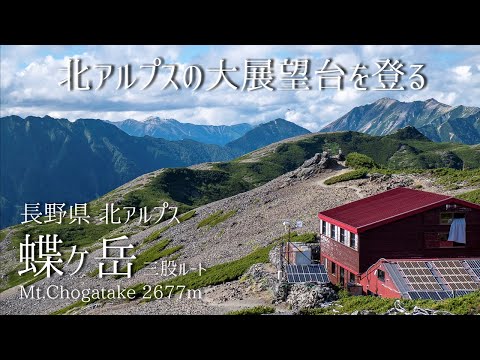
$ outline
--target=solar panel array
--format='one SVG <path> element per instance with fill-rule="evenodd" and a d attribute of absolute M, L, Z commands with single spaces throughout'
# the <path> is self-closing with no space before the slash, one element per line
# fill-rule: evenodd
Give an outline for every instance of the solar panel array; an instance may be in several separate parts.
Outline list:
<path fill-rule="evenodd" d="M 417 299 L 424 299 L 441 300 L 465 295 L 471 292 L 472 291 L 464 290 L 458 290 L 454 292 L 452 291 L 444 291 L 430 292 L 422 291 L 408 292 L 409 297 L 414 300 Z"/>
<path fill-rule="evenodd" d="M 401 261 L 394 263 L 389 263 L 385 265 L 397 287 L 403 293 L 405 297 L 413 299 L 427 299 L 440 300 L 465 295 L 480 288 L 480 259 L 470 259 L 468 260 L 439 260 L 423 261 L 419 260 Z"/>
<path fill-rule="evenodd" d="M 287 282 L 292 283 L 316 282 L 320 283 L 329 283 L 330 281 L 328 275 L 324 266 L 315 264 L 316 265 L 286 265 Z"/>
<path fill-rule="evenodd" d="M 475 259 L 473 260 L 465 260 L 465 261 L 469 266 L 471 269 L 479 279 L 480 281 L 480 260 Z"/>
<path fill-rule="evenodd" d="M 420 291 L 418 292 L 408 292 L 409 295 L 411 299 L 415 300 L 416 299 L 426 299 L 439 300 L 446 299 L 452 297 L 452 293 L 446 292 L 447 291 L 430 292 L 424 291 Z"/>
<path fill-rule="evenodd" d="M 468 272 L 460 261 L 456 260 L 450 260 L 446 261 L 432 261 L 435 268 L 444 280 L 452 290 L 474 290 L 479 288 L 480 286 L 472 277 Z"/>
<path fill-rule="evenodd" d="M 410 286 L 416 291 L 443 291 L 443 289 L 428 266 L 426 262 L 418 261 L 407 261 L 403 262 L 401 261 L 397 263 L 397 264 L 400 269 L 403 273 L 405 279 Z"/>

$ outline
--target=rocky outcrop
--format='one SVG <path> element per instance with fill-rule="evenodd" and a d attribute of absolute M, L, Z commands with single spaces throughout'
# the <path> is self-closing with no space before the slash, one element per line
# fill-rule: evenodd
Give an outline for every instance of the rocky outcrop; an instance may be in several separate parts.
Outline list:
<path fill-rule="evenodd" d="M 371 184 L 375 184 L 381 187 L 381 190 L 384 191 L 392 189 L 399 187 L 409 187 L 413 185 L 414 181 L 410 178 L 403 176 L 394 174 L 392 175 L 387 175 L 376 173 L 366 174 Z"/>
<path fill-rule="evenodd" d="M 357 310 L 353 311 L 350 315 L 378 315 L 374 312 L 369 310 Z"/>
<path fill-rule="evenodd" d="M 255 264 L 251 266 L 249 270 L 244 274 L 242 279 L 250 284 L 255 286 L 257 291 L 270 290 L 274 290 L 278 282 L 275 274 L 270 271 L 266 270 L 266 265 L 262 263 L 258 263 L 260 264 Z"/>
<path fill-rule="evenodd" d="M 273 248 L 269 253 L 269 261 L 276 269 L 280 269 L 280 255 L 281 245 L 278 245 L 274 247 Z"/>
<path fill-rule="evenodd" d="M 286 302 L 292 309 L 297 310 L 307 308 L 321 307 L 325 304 L 334 301 L 338 299 L 338 295 L 331 287 L 314 284 L 307 283 L 303 284 L 292 284 L 290 286 Z"/>
<path fill-rule="evenodd" d="M 287 282 L 283 281 L 282 282 L 278 281 L 274 289 L 274 294 L 272 303 L 275 304 L 281 303 L 286 301 L 289 293 L 290 286 Z"/>
<path fill-rule="evenodd" d="M 463 169 L 464 164 L 461 158 L 459 158 L 456 154 L 451 151 L 444 151 L 440 153 L 440 155 L 441 163 L 438 165 L 445 167 L 456 169 L 460 170 Z"/>
<path fill-rule="evenodd" d="M 327 168 L 331 168 L 337 164 L 337 160 L 331 156 L 327 151 L 322 153 L 317 153 L 311 158 L 305 161 L 300 167 L 288 174 L 284 186 L 289 185 L 296 181 L 301 181 L 306 180 L 320 173 Z M 340 159 L 344 155 L 340 154 L 335 158 Z"/>

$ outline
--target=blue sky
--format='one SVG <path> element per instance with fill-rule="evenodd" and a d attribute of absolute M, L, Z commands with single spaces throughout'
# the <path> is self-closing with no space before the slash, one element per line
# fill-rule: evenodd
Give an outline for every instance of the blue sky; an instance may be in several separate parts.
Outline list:
<path fill-rule="evenodd" d="M 431 98 L 453 106 L 463 105 L 479 106 L 480 90 L 480 46 L 385 46 L 334 46 L 330 45 L 292 46 L 284 45 L 218 46 L 214 45 L 178 46 L 79 46 L 0 46 L 0 116 L 13 114 L 22 116 L 35 115 L 67 118 L 72 121 L 78 118 L 98 118 L 116 121 L 132 118 L 140 120 L 153 116 L 200 124 L 232 124 L 244 122 L 257 123 L 272 120 L 278 117 L 285 118 L 315 131 L 357 106 L 372 102 L 382 97 L 389 97 L 403 101 L 425 100 Z M 278 87 L 280 65 L 285 58 L 296 59 L 309 59 L 311 66 L 309 74 L 311 91 L 269 91 L 264 89 L 253 91 L 234 90 L 223 84 L 213 91 L 205 91 L 216 79 L 216 74 L 206 71 L 207 68 L 218 68 L 220 59 L 226 59 L 227 68 L 237 67 L 241 70 L 231 76 L 235 83 L 242 87 L 245 59 L 274 59 L 274 87 Z M 372 74 L 377 71 L 376 62 L 386 58 L 401 61 L 405 72 L 401 85 L 405 86 L 406 91 L 357 91 L 350 80 L 355 64 L 362 63 L 369 66 L 367 73 Z M 68 91 L 67 87 L 57 85 L 66 75 L 59 69 L 66 66 L 68 58 L 82 58 L 83 65 L 114 64 L 116 68 L 104 87 L 97 91 Z M 191 65 L 200 65 L 204 71 L 204 85 L 196 91 L 189 89 L 161 89 L 168 78 L 168 69 L 161 67 L 155 82 L 146 91 L 141 89 L 149 77 L 148 70 L 139 71 L 141 65 L 152 63 L 156 57 L 162 57 L 165 64 L 177 64 L 177 79 L 181 84 L 185 69 Z M 319 90 L 319 81 L 315 71 L 320 69 L 327 58 L 340 65 L 347 71 L 344 90 L 329 89 Z M 117 90 L 118 68 L 130 63 L 138 82 L 134 88 Z M 410 89 L 408 77 L 412 73 L 411 64 L 426 64 L 422 72 L 427 78 L 427 87 L 417 91 Z M 96 87 L 101 72 L 92 68 L 86 77 Z M 366 84 L 372 88 L 378 86 L 378 79 L 371 77 Z"/>

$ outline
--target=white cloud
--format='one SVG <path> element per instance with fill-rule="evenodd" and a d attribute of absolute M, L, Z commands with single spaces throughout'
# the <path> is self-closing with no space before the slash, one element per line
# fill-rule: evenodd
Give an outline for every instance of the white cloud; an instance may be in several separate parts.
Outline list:
<path fill-rule="evenodd" d="M 66 117 L 72 120 L 80 117 L 119 120 L 130 118 L 142 120 L 149 116 L 170 117 L 185 122 L 216 124 L 230 124 L 242 122 L 256 123 L 282 116 L 314 131 L 339 117 L 356 106 L 372 102 L 383 96 L 393 97 L 403 101 L 424 100 L 432 97 L 447 104 L 478 106 L 480 95 L 480 47 L 390 46 L 345 46 L 323 45 L 301 46 L 297 45 L 285 46 L 276 45 L 185 47 L 167 46 L 1 46 L 0 66 L 1 116 L 10 114 Z M 310 79 L 311 91 L 251 91 L 232 90 L 224 84 L 212 91 L 206 91 L 217 76 L 205 70 L 211 67 L 218 67 L 221 58 L 227 59 L 227 67 L 237 66 L 243 69 L 245 58 L 274 58 L 277 82 L 281 63 L 286 56 L 292 59 L 307 58 L 311 60 Z M 112 64 L 119 66 L 131 63 L 140 84 L 129 90 L 116 90 L 118 71 L 114 73 L 101 91 L 70 91 L 57 85 L 66 75 L 58 70 L 65 66 L 67 58 L 80 55 L 85 65 Z M 371 73 L 376 71 L 375 61 L 386 57 L 403 61 L 407 74 L 403 79 L 406 91 L 398 92 L 356 91 L 350 81 L 353 66 L 360 62 L 368 65 Z M 140 90 L 149 75 L 145 70 L 139 71 L 139 66 L 151 62 L 158 56 L 162 56 L 166 64 L 178 64 L 177 80 L 181 82 L 183 71 L 188 64 L 200 64 L 205 71 L 205 80 L 202 88 L 194 92 L 188 89 L 178 90 L 162 90 L 163 84 L 169 79 L 167 69 L 161 69 L 155 83 L 147 90 Z M 319 91 L 316 73 L 327 57 L 347 70 L 344 91 Z M 423 71 L 428 79 L 428 85 L 424 90 L 414 91 L 409 88 L 409 65 L 422 62 L 427 65 Z M 243 80 L 243 71 L 230 76 L 241 87 Z M 96 83 L 100 74 L 93 69 L 92 80 Z M 370 86 L 376 81 L 371 78 Z"/>
<path fill-rule="evenodd" d="M 361 97 L 362 95 L 362 91 L 359 91 L 352 88 L 347 88 L 342 91 L 337 91 L 333 97 L 332 99 L 335 103 L 340 104 L 350 104 Z"/>
<path fill-rule="evenodd" d="M 436 97 L 437 100 L 442 103 L 447 104 L 455 104 L 457 97 L 458 97 L 456 93 L 452 92 L 447 92 L 449 93 L 439 93 Z"/>
<path fill-rule="evenodd" d="M 373 59 L 373 58 L 377 59 L 390 58 L 397 58 L 399 59 L 405 56 L 409 56 L 413 51 L 418 49 L 418 47 L 411 45 L 364 45 L 362 48 L 363 55 Z"/>
<path fill-rule="evenodd" d="M 452 69 L 453 73 L 457 75 L 456 76 L 457 80 L 462 81 L 468 81 L 472 75 L 471 68 L 471 66 L 467 66 L 463 65 L 465 66 L 458 66 Z"/>

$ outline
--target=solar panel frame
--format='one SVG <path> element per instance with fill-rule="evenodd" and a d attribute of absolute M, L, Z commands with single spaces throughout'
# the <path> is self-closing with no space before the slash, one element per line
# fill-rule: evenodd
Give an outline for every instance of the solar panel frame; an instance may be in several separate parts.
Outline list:
<path fill-rule="evenodd" d="M 455 293 L 455 297 L 459 296 L 463 296 L 468 294 L 472 292 L 473 291 L 463 290 L 456 290 Z"/>
<path fill-rule="evenodd" d="M 470 259 L 472 260 L 465 260 L 465 264 L 466 262 L 467 264 L 480 281 L 480 260 L 474 259 Z"/>
<path fill-rule="evenodd" d="M 425 299 L 440 300 L 465 295 L 480 288 L 480 259 L 471 259 L 467 260 L 435 260 L 426 262 L 420 261 L 411 262 L 403 261 L 395 263 L 392 271 L 398 269 L 399 274 L 402 278 L 397 280 L 406 285 L 410 289 L 405 289 L 404 294 L 412 299 Z M 431 273 L 437 284 L 433 283 Z"/>
<path fill-rule="evenodd" d="M 429 295 L 431 299 L 436 300 L 441 300 L 440 296 L 436 293 L 438 292 L 428 292 Z"/>
<path fill-rule="evenodd" d="M 403 277 L 408 286 L 415 291 L 444 291 L 441 285 L 438 281 L 429 265 L 429 263 L 424 261 L 400 261 L 396 263 L 398 264 L 399 270 L 403 273 Z"/>
<path fill-rule="evenodd" d="M 470 259 L 472 260 L 466 260 L 466 261 L 470 266 L 472 268 L 480 268 L 480 260 L 474 259 Z"/>
<path fill-rule="evenodd" d="M 473 278 L 460 260 L 456 260 L 440 261 L 436 260 L 430 262 L 435 270 L 442 279 L 446 282 L 446 286 L 453 290 L 472 290 L 480 288 L 480 284 Z"/>
<path fill-rule="evenodd" d="M 308 282 L 329 283 L 330 281 L 326 270 L 324 266 L 320 264 L 300 265 L 288 264 L 285 268 L 287 275 L 287 281 L 290 283 L 304 283 Z"/>
<path fill-rule="evenodd" d="M 408 292 L 409 298 L 413 300 L 422 299 L 426 299 L 435 300 L 437 301 L 453 297 L 453 296 L 452 292 L 444 291 L 413 291 Z"/>
<path fill-rule="evenodd" d="M 412 300 L 420 299 L 421 298 L 418 294 L 418 293 L 414 291 L 412 292 L 408 292 L 408 294 Z"/>
<path fill-rule="evenodd" d="M 472 269 L 472 270 L 479 279 L 480 279 L 480 269 Z"/>
<path fill-rule="evenodd" d="M 445 291 L 443 292 L 438 292 L 436 293 L 440 296 L 441 300 L 443 300 L 451 297 L 449 293 Z"/>

